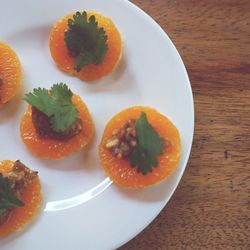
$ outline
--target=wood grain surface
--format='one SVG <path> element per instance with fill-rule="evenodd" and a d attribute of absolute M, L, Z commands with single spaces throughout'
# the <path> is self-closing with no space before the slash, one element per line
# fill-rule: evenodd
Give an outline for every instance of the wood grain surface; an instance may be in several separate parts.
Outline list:
<path fill-rule="evenodd" d="M 133 2 L 155 19 L 168 34 L 182 56 L 188 72 L 193 90 L 195 105 L 195 136 L 191 156 L 185 173 L 177 190 L 167 205 L 157 218 L 140 234 L 121 248 L 120 250 L 134 249 L 138 250 L 157 249 L 250 249 L 249 216 L 250 207 L 249 203 L 250 185 L 249 172 L 250 160 L 250 0 L 244 0 L 194 0 L 133 0 Z"/>

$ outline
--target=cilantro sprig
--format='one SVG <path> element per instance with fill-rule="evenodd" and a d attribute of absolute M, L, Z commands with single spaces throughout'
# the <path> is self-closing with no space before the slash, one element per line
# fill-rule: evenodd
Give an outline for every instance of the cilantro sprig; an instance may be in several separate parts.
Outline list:
<path fill-rule="evenodd" d="M 20 207 L 24 206 L 24 203 L 16 197 L 15 193 L 14 192 L 11 188 L 10 182 L 9 182 L 8 178 L 2 176 L 4 175 L 0 174 L 0 216 L 4 214 L 5 214 L 6 210 L 12 208 Z"/>
<path fill-rule="evenodd" d="M 87 64 L 95 64 L 97 65 L 102 63 L 108 49 L 107 38 L 106 32 L 103 28 L 99 28 L 94 15 L 91 15 L 87 21 L 87 14 L 85 11 L 81 13 L 77 12 L 73 15 L 73 19 L 68 19 L 68 28 L 66 32 L 65 30 L 64 36 L 64 40 L 67 48 L 72 54 L 76 56 L 74 69 L 78 72 Z"/>
<path fill-rule="evenodd" d="M 163 153 L 163 146 L 162 141 L 159 135 L 158 134 L 152 127 L 149 123 L 145 112 L 141 112 L 139 119 L 137 121 L 135 126 L 138 143 L 135 149 L 130 157 L 130 163 L 132 167 L 136 168 L 138 173 L 145 175 L 149 172 L 152 172 L 152 168 L 158 166 L 158 163 L 157 156 Z"/>
<path fill-rule="evenodd" d="M 70 128 L 70 127 L 75 121 L 77 119 L 78 111 L 75 106 L 72 102 L 72 98 L 73 94 L 66 84 L 62 83 L 54 84 L 50 90 L 43 88 L 39 88 L 35 89 L 31 92 L 25 95 L 25 100 L 30 104 L 35 107 L 47 116 L 49 119 L 53 130 L 57 132 L 61 132 L 65 131 Z"/>

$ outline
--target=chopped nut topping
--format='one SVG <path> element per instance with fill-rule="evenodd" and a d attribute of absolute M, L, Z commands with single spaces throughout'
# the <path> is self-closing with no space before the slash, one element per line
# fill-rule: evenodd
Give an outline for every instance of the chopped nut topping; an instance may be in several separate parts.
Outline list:
<path fill-rule="evenodd" d="M 37 133 L 43 138 L 61 140 L 67 140 L 75 136 L 81 132 L 82 130 L 82 120 L 78 118 L 76 120 L 71 126 L 69 129 L 63 132 L 56 132 L 52 129 L 49 118 L 44 114 L 36 108 L 32 106 L 32 121 Z"/>
<path fill-rule="evenodd" d="M 136 120 L 132 119 L 128 120 L 126 124 L 119 130 L 120 129 L 116 129 L 112 132 L 112 136 L 109 140 L 108 138 L 105 147 L 111 151 L 113 155 L 119 159 L 124 158 L 128 158 L 132 153 L 137 145 L 138 141 L 137 139 L 135 126 L 136 122 Z M 162 143 L 164 148 L 171 146 L 171 143 L 163 138 L 160 139 L 162 139 Z"/>
<path fill-rule="evenodd" d="M 19 199 L 23 193 L 28 185 L 29 185 L 32 181 L 37 175 L 39 173 L 31 170 L 27 167 L 20 161 L 18 160 L 19 161 L 15 161 L 14 165 L 11 171 L 6 173 L 2 173 L 2 174 L 4 178 L 8 178 L 12 189 L 13 189 Z"/>
<path fill-rule="evenodd" d="M 134 148 L 137 144 L 136 132 L 135 127 L 136 120 L 128 120 L 127 122 L 120 130 L 116 129 L 112 132 L 112 136 L 108 141 L 107 139 L 106 148 L 110 149 L 114 156 L 115 156 L 120 159 L 122 158 L 126 158 L 131 155 L 132 151 L 133 153 Z"/>
<path fill-rule="evenodd" d="M 15 192 L 16 196 L 16 197 L 20 199 L 25 190 L 35 177 L 37 177 L 38 172 L 34 171 L 31 170 L 22 163 L 19 161 L 15 161 L 14 165 L 11 171 L 10 171 L 6 173 L 2 173 L 3 178 L 8 178 L 10 185 L 11 189 Z M 12 209 L 10 208 L 11 209 L 6 209 L 2 214 L 1 212 L 0 221 L 0 225 L 4 223 L 8 218 Z"/>
<path fill-rule="evenodd" d="M 112 139 L 107 142 L 106 146 L 107 148 L 111 148 L 118 145 L 119 143 L 119 139 L 115 138 L 116 139 Z"/>

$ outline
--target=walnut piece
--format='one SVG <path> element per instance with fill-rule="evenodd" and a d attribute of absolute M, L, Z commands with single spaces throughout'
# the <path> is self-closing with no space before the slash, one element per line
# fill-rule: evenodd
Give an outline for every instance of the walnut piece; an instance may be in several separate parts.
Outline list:
<path fill-rule="evenodd" d="M 115 129 L 112 133 L 112 137 L 107 140 L 106 145 L 105 143 L 106 148 L 110 150 L 114 156 L 120 159 L 122 158 L 127 159 L 130 157 L 138 143 L 138 139 L 137 138 L 135 124 L 136 126 L 136 120 L 132 119 L 131 119 L 126 122 L 126 124 L 120 129 Z M 164 148 L 170 147 L 171 145 L 170 141 L 167 140 L 161 137 L 162 144 Z"/>
<path fill-rule="evenodd" d="M 136 120 L 131 120 L 127 121 L 125 125 L 120 129 L 119 130 L 117 129 L 112 132 L 112 138 L 108 139 L 105 146 L 111 151 L 114 156 L 120 159 L 129 157 L 132 153 L 134 149 L 137 144 L 136 132 L 135 128 Z"/>
<path fill-rule="evenodd" d="M 24 165 L 21 161 L 17 160 L 14 164 L 12 170 L 6 173 L 2 173 L 3 177 L 8 179 L 12 190 L 13 190 L 16 195 L 17 199 L 21 199 L 22 195 L 27 187 L 32 181 L 33 179 L 37 177 L 38 172 L 30 170 L 29 168 Z M 0 225 L 4 223 L 8 218 L 12 209 L 10 208 L 11 209 L 7 209 L 1 214 L 0 219 Z"/>

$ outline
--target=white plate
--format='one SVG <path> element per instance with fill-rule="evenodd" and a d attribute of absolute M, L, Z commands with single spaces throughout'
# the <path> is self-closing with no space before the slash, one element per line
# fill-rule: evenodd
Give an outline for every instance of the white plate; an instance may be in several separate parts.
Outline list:
<path fill-rule="evenodd" d="M 126 0 L 72 0 L 68 1 L 56 0 L 9 0 L 0 2 L 0 39 L 11 45 L 17 53 L 22 63 L 24 75 L 22 91 L 13 101 L 0 110 L 0 159 L 19 159 L 29 166 L 39 171 L 43 186 L 44 206 L 38 218 L 22 232 L 0 241 L 1 250 L 31 250 L 58 249 L 62 250 L 75 249 L 113 249 L 128 241 L 137 234 L 151 222 L 166 204 L 176 188 L 184 171 L 189 155 L 193 138 L 194 116 L 192 92 L 187 74 L 182 61 L 176 49 L 168 37 L 163 31 L 151 18 L 138 8 Z M 97 148 L 102 132 L 107 121 L 115 114 L 126 107 L 134 105 L 146 105 L 154 107 L 171 119 L 180 131 L 182 142 L 182 154 L 181 161 L 175 173 L 162 184 L 148 189 L 136 191 L 128 191 L 111 184 L 98 164 Z M 22 100 L 24 93 L 29 91 L 38 86 L 49 87 L 56 82 L 64 82 L 68 84 L 72 91 L 79 94 L 88 105 L 93 117 L 96 127 L 96 135 L 94 143 L 87 149 L 60 161 L 41 160 L 32 156 L 20 139 L 19 132 L 19 121 L 27 106 Z M 49 32 L 53 24 L 61 17 L 75 10 L 88 10 L 99 11 L 113 20 L 122 34 L 123 42 L 123 56 L 119 65 L 111 75 L 95 83 L 89 84 L 64 74 L 56 68 L 50 56 L 48 45 Z"/>

